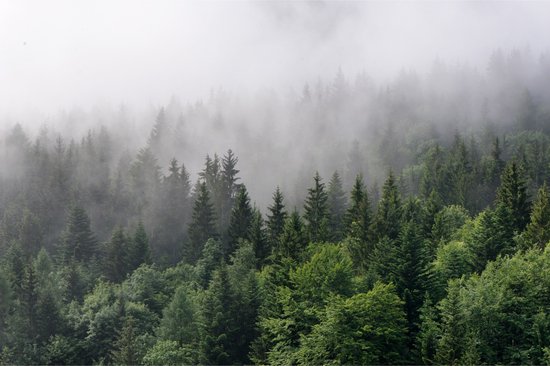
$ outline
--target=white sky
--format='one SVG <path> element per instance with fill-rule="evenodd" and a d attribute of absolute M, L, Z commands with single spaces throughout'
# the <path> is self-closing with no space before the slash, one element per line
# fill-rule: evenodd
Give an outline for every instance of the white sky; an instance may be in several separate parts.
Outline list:
<path fill-rule="evenodd" d="M 483 67 L 491 51 L 497 48 L 530 47 L 535 53 L 550 50 L 550 2 L 416 2 L 286 2 L 142 1 L 91 0 L 49 1 L 0 0 L 0 116 L 34 110 L 46 113 L 78 105 L 87 108 L 97 103 L 128 104 L 166 103 L 172 94 L 188 100 L 204 97 L 210 89 L 220 87 L 237 92 L 265 87 L 301 86 L 305 81 L 315 81 L 318 76 L 332 77 L 340 66 L 347 75 L 363 70 L 375 77 L 388 77 L 403 67 L 424 70 L 438 57 L 449 62 L 465 62 Z"/>

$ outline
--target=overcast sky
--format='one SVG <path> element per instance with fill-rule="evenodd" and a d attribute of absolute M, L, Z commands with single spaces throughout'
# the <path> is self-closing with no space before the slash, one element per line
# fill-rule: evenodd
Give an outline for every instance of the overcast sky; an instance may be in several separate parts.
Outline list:
<path fill-rule="evenodd" d="M 165 103 L 173 94 L 187 101 L 204 97 L 212 87 L 238 92 L 267 87 L 298 86 L 319 76 L 330 77 L 341 67 L 347 75 L 363 70 L 374 77 L 383 79 L 403 68 L 427 69 L 436 57 L 451 63 L 462 62 L 483 68 L 490 52 L 497 48 L 530 47 L 533 52 L 547 52 L 550 42 L 550 2 L 416 2 L 294 2 L 136 1 L 53 1 L 0 0 L 0 116 L 31 108 L 46 113 L 76 105 L 86 108 L 98 103 L 154 104 Z"/>

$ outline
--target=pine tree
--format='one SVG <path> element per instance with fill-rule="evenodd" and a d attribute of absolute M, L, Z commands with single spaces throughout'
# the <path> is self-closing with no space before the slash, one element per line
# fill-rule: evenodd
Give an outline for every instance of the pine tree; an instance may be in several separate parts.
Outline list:
<path fill-rule="evenodd" d="M 524 230 L 529 220 L 530 208 L 530 204 L 527 189 L 523 171 L 515 161 L 511 161 L 506 167 L 501 178 L 501 184 L 498 190 L 496 206 L 502 223 L 507 223 L 511 228 L 519 233 Z M 497 207 L 500 206 L 500 211 Z"/>
<path fill-rule="evenodd" d="M 148 141 L 148 145 L 155 154 L 159 154 L 161 150 L 163 141 L 166 137 L 167 129 L 167 122 L 166 115 L 164 107 L 161 107 L 156 117 L 155 122 L 150 134 Z"/>
<path fill-rule="evenodd" d="M 132 271 L 139 267 L 142 264 L 151 264 L 151 255 L 150 251 L 149 240 L 144 226 L 142 222 L 140 221 L 135 231 L 132 239 L 130 240 L 128 250 L 128 267 L 130 271 Z"/>
<path fill-rule="evenodd" d="M 206 183 L 203 182 L 198 185 L 199 191 L 195 200 L 192 217 L 192 220 L 189 226 L 188 233 L 189 238 L 188 247 L 184 249 L 184 257 L 187 262 L 191 263 L 195 263 L 199 257 L 206 241 L 210 238 L 216 238 L 217 235 L 215 227 L 213 206 L 212 205 Z"/>
<path fill-rule="evenodd" d="M 231 215 L 235 198 L 239 191 L 239 186 L 236 182 L 240 179 L 236 175 L 240 172 L 236 168 L 238 158 L 233 153 L 231 149 L 229 149 L 222 159 L 221 184 L 221 202 L 220 223 L 220 232 L 224 232 L 230 223 Z"/>
<path fill-rule="evenodd" d="M 371 241 L 370 234 L 370 230 L 372 215 L 368 193 L 363 184 L 363 180 L 361 175 L 357 175 L 355 182 L 351 192 L 350 202 L 350 206 L 347 211 L 345 216 L 346 226 L 346 234 L 358 240 L 365 246 Z"/>
<path fill-rule="evenodd" d="M 330 240 L 334 242 L 342 241 L 344 229 L 344 219 L 346 211 L 346 200 L 345 193 L 343 189 L 341 179 L 337 171 L 335 171 L 332 176 L 328 186 L 328 190 L 327 194 L 328 198 L 329 220 L 328 225 Z"/>
<path fill-rule="evenodd" d="M 390 171 L 389 175 L 383 187 L 382 196 L 379 203 L 373 226 L 375 238 L 379 240 L 386 236 L 388 239 L 393 240 L 397 239 L 400 231 L 401 213 L 401 201 L 400 196 L 393 173 Z"/>
<path fill-rule="evenodd" d="M 278 245 L 274 249 L 274 254 L 280 257 L 291 258 L 299 262 L 303 252 L 307 244 L 307 237 L 302 220 L 298 212 L 295 209 L 286 220 Z"/>
<path fill-rule="evenodd" d="M 104 273 L 107 279 L 115 283 L 121 282 L 126 276 L 129 270 L 128 256 L 129 248 L 128 240 L 121 226 L 114 228 L 110 241 L 105 244 L 104 268 Z"/>
<path fill-rule="evenodd" d="M 461 312 L 460 295 L 460 285 L 457 279 L 450 283 L 447 297 L 439 303 L 439 308 L 441 315 L 441 331 L 442 335 L 439 341 L 435 359 L 437 363 L 451 365 L 456 364 L 462 353 L 464 345 L 464 318 Z"/>
<path fill-rule="evenodd" d="M 273 204 L 267 208 L 270 213 L 267 216 L 267 226 L 268 238 L 272 247 L 275 247 L 277 244 L 283 231 L 284 226 L 287 215 L 284 204 L 283 205 L 284 198 L 278 186 L 277 186 L 276 190 L 273 195 Z"/>
<path fill-rule="evenodd" d="M 230 285 L 226 266 L 222 265 L 215 273 L 206 292 L 201 306 L 202 314 L 202 332 L 200 350 L 200 359 L 201 363 L 211 365 L 226 365 L 234 362 L 231 358 L 232 346 L 231 342 L 232 338 L 232 332 L 235 328 L 231 312 L 234 300 Z"/>
<path fill-rule="evenodd" d="M 437 312 L 430 299 L 429 296 L 426 296 L 423 304 L 419 311 L 420 329 L 417 339 L 421 359 L 424 364 L 430 365 L 435 363 L 435 355 L 437 350 L 438 340 L 440 333 L 439 325 L 437 321 Z"/>
<path fill-rule="evenodd" d="M 328 224 L 329 220 L 328 203 L 328 196 L 325 190 L 325 184 L 321 182 L 321 177 L 317 171 L 314 177 L 314 186 L 308 189 L 308 196 L 306 199 L 304 207 L 305 212 L 304 217 L 307 222 L 306 229 L 310 242 L 322 242 L 328 240 Z"/>
<path fill-rule="evenodd" d="M 140 360 L 136 356 L 139 352 L 136 333 L 134 323 L 134 317 L 130 316 L 125 318 L 123 327 L 119 334 L 117 339 L 114 345 L 114 349 L 111 353 L 112 362 L 116 365 L 136 365 L 140 363 Z"/>
<path fill-rule="evenodd" d="M 550 240 L 550 210 L 549 191 L 545 182 L 542 187 L 538 190 L 538 194 L 533 206 L 530 223 L 527 226 L 525 233 L 525 238 L 530 245 L 543 249 Z"/>
<path fill-rule="evenodd" d="M 250 229 L 249 232 L 249 239 L 253 247 L 256 259 L 257 259 L 257 265 L 258 269 L 262 267 L 267 258 L 271 255 L 271 251 L 272 249 L 267 237 L 261 212 L 255 208 L 253 211 Z"/>
<path fill-rule="evenodd" d="M 89 262 L 97 252 L 97 242 L 95 237 L 90 228 L 90 220 L 84 209 L 77 205 L 74 205 L 70 211 L 66 228 L 63 234 L 59 248 L 59 254 L 60 260 L 64 263 L 66 263 L 72 259 L 74 259 L 80 262 Z"/>
<path fill-rule="evenodd" d="M 238 241 L 240 239 L 248 240 L 252 221 L 252 209 L 250 205 L 250 200 L 245 186 L 242 184 L 237 195 L 235 204 L 232 210 L 230 224 L 228 230 L 229 241 L 225 253 L 226 257 L 231 256 L 237 247 Z"/>
<path fill-rule="evenodd" d="M 135 208 L 138 212 L 142 212 L 147 207 L 153 203 L 158 188 L 160 183 L 160 168 L 157 163 L 157 159 L 150 148 L 148 147 L 139 150 L 136 160 L 130 167 L 131 186 Z"/>
<path fill-rule="evenodd" d="M 169 175 L 164 178 L 161 187 L 161 199 L 157 201 L 156 214 L 156 226 L 164 228 L 156 233 L 155 238 L 155 247 L 157 256 L 163 257 L 169 263 L 175 263 L 180 259 L 181 251 L 181 245 L 185 238 L 186 234 L 185 229 L 189 220 L 190 207 L 189 200 L 190 188 L 189 177 L 183 165 L 180 168 L 176 159 L 172 159 L 169 168 Z"/>

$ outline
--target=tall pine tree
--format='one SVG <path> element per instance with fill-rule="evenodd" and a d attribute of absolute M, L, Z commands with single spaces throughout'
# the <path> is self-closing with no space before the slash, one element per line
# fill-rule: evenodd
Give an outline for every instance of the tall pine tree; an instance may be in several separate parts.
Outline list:
<path fill-rule="evenodd" d="M 325 190 L 325 184 L 321 182 L 322 179 L 317 171 L 314 177 L 314 186 L 308 189 L 308 195 L 305 202 L 304 209 L 305 212 L 304 217 L 307 223 L 306 228 L 309 239 L 312 242 L 322 242 L 328 240 L 328 225 L 329 221 L 328 200 L 328 196 Z"/>
<path fill-rule="evenodd" d="M 342 241 L 344 229 L 344 219 L 346 211 L 346 198 L 341 179 L 337 171 L 335 171 L 332 176 L 328 186 L 327 196 L 328 196 L 329 221 L 328 226 L 330 240 L 334 242 Z"/>
<path fill-rule="evenodd" d="M 198 190 L 193 209 L 192 220 L 189 226 L 188 233 L 189 240 L 185 249 L 184 247 L 184 259 L 190 263 L 195 263 L 200 256 L 205 243 L 210 238 L 216 238 L 217 234 L 215 226 L 214 212 L 206 182 L 203 182 L 198 185 Z"/>
<path fill-rule="evenodd" d="M 245 186 L 242 184 L 237 195 L 235 204 L 232 210 L 230 224 L 228 230 L 228 236 L 229 238 L 225 253 L 227 258 L 233 253 L 237 247 L 239 239 L 248 239 L 252 221 L 252 210 L 249 197 Z"/>
<path fill-rule="evenodd" d="M 284 226 L 287 215 L 283 201 L 284 201 L 284 197 L 278 185 L 273 195 L 273 201 L 272 205 L 268 207 L 267 222 L 267 229 L 268 239 L 272 247 L 275 247 L 277 244 L 283 231 Z"/>

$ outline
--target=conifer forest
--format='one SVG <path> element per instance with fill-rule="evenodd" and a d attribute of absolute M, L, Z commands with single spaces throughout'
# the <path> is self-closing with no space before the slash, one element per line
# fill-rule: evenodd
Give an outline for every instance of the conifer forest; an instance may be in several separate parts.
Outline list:
<path fill-rule="evenodd" d="M 216 87 L 194 98 L 172 96 L 175 73 L 151 87 L 149 94 L 163 96 L 143 103 L 119 103 L 121 98 L 89 104 L 66 99 L 85 90 L 54 91 L 62 88 L 51 83 L 41 97 L 60 108 L 44 113 L 38 91 L 23 90 L 15 76 L 0 88 L 0 98 L 14 102 L 17 95 L 26 95 L 23 109 L 6 107 L 7 102 L 0 102 L 0 365 L 231 365 L 254 364 L 295 365 L 435 365 L 550 364 L 550 52 L 549 48 L 492 45 L 481 62 L 458 62 L 430 53 L 429 66 L 422 70 L 405 58 L 401 69 L 388 68 L 387 77 L 352 67 L 333 53 L 330 59 L 346 67 L 323 67 L 312 77 L 298 66 L 292 81 L 280 87 L 270 78 L 255 89 Z M 341 19 L 361 17 L 363 7 L 386 8 L 383 3 L 269 2 L 255 3 L 192 5 L 212 7 L 221 23 L 231 7 L 248 9 L 237 20 L 248 24 L 250 12 L 296 28 L 305 19 L 331 51 L 343 41 L 326 34 L 343 34 L 356 26 Z M 116 72 L 92 82 L 81 68 L 81 80 L 101 89 L 116 85 Z M 126 52 L 149 40 L 117 29 L 113 36 L 138 42 L 123 46 Z M 262 34 L 267 35 L 287 34 L 268 21 Z M 93 48 L 95 38 L 71 23 Z M 301 52 L 295 43 L 279 44 L 286 52 Z M 255 72 L 276 72 L 258 67 L 245 68 L 256 81 Z M 175 19 L 151 10 L 151 18 L 157 17 L 170 23 Z M 8 42 L 0 34 L 0 53 L 9 52 Z M 245 62 L 230 58 L 199 66 L 206 68 L 218 63 Z M 513 7 L 520 4 L 472 4 L 468 6 Z M 19 65 L 28 69 L 60 59 Z M 103 57 L 112 54 L 116 64 L 117 51 L 105 46 Z M 160 85 L 170 85 L 168 96 L 158 92 Z M 17 47 L 32 48 L 38 36 Z M 404 5 L 414 15 L 420 3 Z M 544 15 L 533 16 L 532 29 Z M 151 30 L 154 43 L 162 31 Z M 0 70 L 14 65 L 0 60 Z M 22 9 L 2 5 L 8 13 Z M 147 14 L 129 12 L 139 20 Z M 536 6 L 550 11 L 547 2 Z"/>

